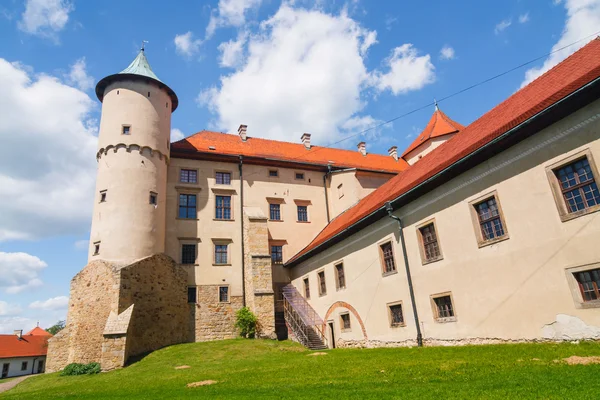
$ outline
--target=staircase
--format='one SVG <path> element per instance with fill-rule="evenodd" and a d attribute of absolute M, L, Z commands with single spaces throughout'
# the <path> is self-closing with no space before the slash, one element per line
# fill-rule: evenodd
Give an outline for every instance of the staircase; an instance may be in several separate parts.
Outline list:
<path fill-rule="evenodd" d="M 292 284 L 283 287 L 282 292 L 284 300 L 284 314 L 286 322 L 293 332 L 299 342 L 308 348 L 313 350 L 328 349 L 327 342 L 324 330 L 324 324 L 322 320 L 319 316 L 306 300 L 300 294 Z"/>

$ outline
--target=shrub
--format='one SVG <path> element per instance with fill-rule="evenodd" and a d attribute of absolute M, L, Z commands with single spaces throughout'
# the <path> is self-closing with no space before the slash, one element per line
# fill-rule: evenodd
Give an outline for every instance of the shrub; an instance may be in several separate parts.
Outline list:
<path fill-rule="evenodd" d="M 100 364 L 96 362 L 93 362 L 88 364 L 72 363 L 66 366 L 62 372 L 61 371 L 61 376 L 83 375 L 85 374 L 89 375 L 98 373 L 101 371 Z"/>
<path fill-rule="evenodd" d="M 257 318 L 247 307 L 243 307 L 237 311 L 236 316 L 236 321 L 235 325 L 240 331 L 240 335 L 245 338 L 254 338 L 256 334 Z"/>

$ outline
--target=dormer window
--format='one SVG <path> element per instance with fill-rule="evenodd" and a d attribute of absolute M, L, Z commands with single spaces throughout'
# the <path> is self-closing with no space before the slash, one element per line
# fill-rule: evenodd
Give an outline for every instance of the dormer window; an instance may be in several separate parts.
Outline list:
<path fill-rule="evenodd" d="M 125 135 L 130 135 L 131 131 L 131 126 L 129 125 L 123 125 L 122 128 L 122 134 Z"/>

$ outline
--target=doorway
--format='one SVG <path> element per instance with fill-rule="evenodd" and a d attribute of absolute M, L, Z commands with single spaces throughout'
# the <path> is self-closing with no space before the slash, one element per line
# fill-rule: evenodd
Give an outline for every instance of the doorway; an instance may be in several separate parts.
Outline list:
<path fill-rule="evenodd" d="M 38 372 L 38 374 L 43 372 L 44 364 L 44 360 L 40 360 L 38 363 L 37 374 Z"/>
<path fill-rule="evenodd" d="M 2 369 L 2 373 L 1 378 L 6 378 L 8 376 L 9 368 L 10 364 L 8 363 L 4 363 Z"/>
<path fill-rule="evenodd" d="M 330 332 L 330 338 L 331 348 L 334 349 L 336 348 L 335 339 L 334 321 L 329 321 L 328 324 Z"/>

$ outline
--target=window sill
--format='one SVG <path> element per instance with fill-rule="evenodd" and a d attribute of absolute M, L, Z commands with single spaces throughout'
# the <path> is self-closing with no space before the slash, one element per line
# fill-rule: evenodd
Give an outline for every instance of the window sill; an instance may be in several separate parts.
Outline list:
<path fill-rule="evenodd" d="M 219 267 L 226 266 L 230 266 L 233 264 L 227 263 L 214 263 L 211 265 Z"/>
<path fill-rule="evenodd" d="M 272 222 L 284 222 L 284 220 L 278 219 L 270 219 L 267 221 Z"/>
<path fill-rule="evenodd" d="M 406 327 L 406 324 L 404 323 L 400 323 L 402 324 L 393 324 L 389 326 L 394 329 L 395 328 L 399 328 Z"/>
<path fill-rule="evenodd" d="M 175 188 L 179 193 L 179 191 L 186 192 L 198 192 L 202 190 L 201 187 L 198 186 L 198 184 L 193 184 L 189 183 L 191 184 L 180 184 L 185 186 L 175 186 Z"/>
<path fill-rule="evenodd" d="M 350 332 L 353 330 L 350 328 L 348 329 L 341 329 L 341 332 L 344 333 Z"/>
<path fill-rule="evenodd" d="M 191 221 L 199 221 L 199 219 L 197 218 L 184 218 L 176 217 L 176 220 Z"/>
<path fill-rule="evenodd" d="M 382 277 L 385 277 L 396 274 L 399 272 L 396 270 L 392 271 L 382 273 Z"/>
<path fill-rule="evenodd" d="M 478 242 L 478 247 L 481 248 L 485 247 L 504 241 L 509 239 L 509 235 L 507 233 L 506 235 L 489 240 L 486 241 L 482 241 Z"/>
<path fill-rule="evenodd" d="M 235 222 L 235 220 L 233 219 L 225 219 L 213 218 L 213 221 L 230 222 Z"/>
<path fill-rule="evenodd" d="M 336 288 L 336 291 L 342 291 L 346 289 L 345 285 L 344 287 L 342 287 Z"/>
<path fill-rule="evenodd" d="M 295 221 L 298 223 L 311 223 L 311 221 Z"/>
<path fill-rule="evenodd" d="M 443 256 L 439 256 L 441 257 L 434 258 L 427 260 L 422 260 L 422 266 L 430 264 L 443 260 Z"/>
<path fill-rule="evenodd" d="M 587 209 L 581 210 L 571 213 L 565 214 L 561 214 L 560 217 L 562 222 L 566 222 L 580 217 L 600 211 L 600 205 L 596 205 L 591 207 Z"/>
<path fill-rule="evenodd" d="M 600 308 L 600 299 L 596 300 L 594 300 L 582 302 L 579 302 L 577 308 L 582 309 L 596 308 Z"/>
<path fill-rule="evenodd" d="M 319 297 L 324 297 L 328 294 L 326 293 L 322 293 L 324 294 L 319 294 Z"/>
<path fill-rule="evenodd" d="M 435 322 L 440 323 L 450 323 L 455 322 L 457 321 L 456 317 L 446 317 L 444 318 L 437 318 L 436 317 Z"/>

